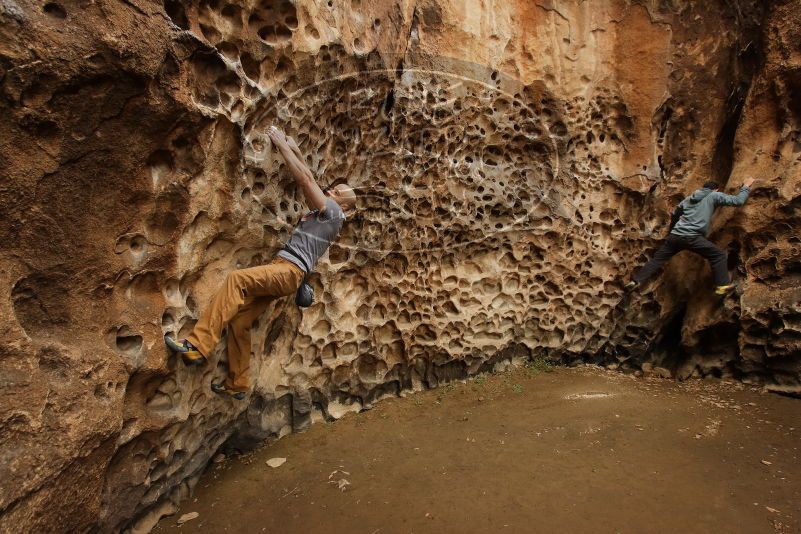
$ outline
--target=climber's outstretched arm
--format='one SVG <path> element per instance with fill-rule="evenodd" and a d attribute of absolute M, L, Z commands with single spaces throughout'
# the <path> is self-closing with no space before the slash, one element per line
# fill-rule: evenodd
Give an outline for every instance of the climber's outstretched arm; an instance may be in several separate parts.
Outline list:
<path fill-rule="evenodd" d="M 747 178 L 744 182 L 738 194 L 736 195 L 729 195 L 719 192 L 712 193 L 715 195 L 714 200 L 716 206 L 742 206 L 746 201 L 749 195 L 751 187 L 754 182 L 754 178 Z"/>
<path fill-rule="evenodd" d="M 303 155 L 300 151 L 299 147 L 294 139 L 291 136 L 287 135 L 286 136 L 287 145 L 291 148 L 293 152 L 301 162 L 305 163 L 305 159 Z"/>
<path fill-rule="evenodd" d="M 272 125 L 268 130 L 267 134 L 275 147 L 279 150 L 296 182 L 303 192 L 305 200 L 311 209 L 319 209 L 321 212 L 325 210 L 326 197 L 322 190 L 316 182 L 314 176 L 308 166 L 303 162 L 299 156 L 300 152 L 293 140 L 289 142 L 286 135 L 277 128 Z"/>

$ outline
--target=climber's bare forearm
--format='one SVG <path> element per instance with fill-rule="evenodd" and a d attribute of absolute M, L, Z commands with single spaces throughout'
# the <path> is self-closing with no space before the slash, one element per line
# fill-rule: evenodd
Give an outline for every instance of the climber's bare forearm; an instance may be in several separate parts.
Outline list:
<path fill-rule="evenodd" d="M 297 165 L 299 167 L 303 169 L 304 173 L 308 175 L 310 179 L 316 181 L 314 175 L 308 167 L 305 161 L 305 158 L 301 152 L 299 147 L 295 140 L 289 135 L 285 135 L 286 146 L 288 146 L 291 150 Z"/>
<path fill-rule="evenodd" d="M 288 146 L 284 146 L 279 149 L 296 181 L 303 192 L 307 202 L 312 209 L 324 209 L 325 205 L 325 196 L 315 179 L 309 168 L 302 162 Z"/>
<path fill-rule="evenodd" d="M 302 190 L 307 203 L 312 209 L 318 209 L 323 210 L 325 207 L 325 196 L 318 184 L 316 182 L 313 174 L 306 164 L 299 158 L 295 151 L 286 140 L 286 136 L 275 127 L 271 127 L 268 131 L 268 135 L 276 148 L 278 149 L 284 159 L 287 166 L 294 178 L 297 184 Z"/>
<path fill-rule="evenodd" d="M 291 150 L 298 162 L 299 166 L 303 167 L 309 176 L 314 180 L 314 176 L 306 164 L 306 160 L 294 138 L 284 133 L 284 139 L 285 143 Z"/>
<path fill-rule="evenodd" d="M 283 157 L 288 168 L 299 185 L 306 180 L 314 180 L 313 176 L 307 166 L 301 161 L 297 157 L 289 147 L 285 145 L 279 145 L 278 148 Z"/>
<path fill-rule="evenodd" d="M 305 158 L 301 152 L 297 143 L 291 136 L 287 135 L 286 138 L 287 145 L 291 148 L 293 152 L 301 162 L 305 162 Z"/>

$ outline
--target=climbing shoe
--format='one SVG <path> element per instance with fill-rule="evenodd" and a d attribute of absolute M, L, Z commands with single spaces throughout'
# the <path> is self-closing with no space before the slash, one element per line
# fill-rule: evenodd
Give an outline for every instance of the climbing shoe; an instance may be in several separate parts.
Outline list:
<path fill-rule="evenodd" d="M 239 391 L 231 389 L 225 386 L 224 382 L 216 383 L 211 382 L 211 390 L 216 393 L 222 395 L 226 395 L 231 397 L 237 400 L 243 400 L 246 395 L 246 391 Z"/>
<path fill-rule="evenodd" d="M 735 284 L 729 284 L 727 285 L 717 286 L 715 290 L 715 294 L 719 296 L 725 296 L 731 293 L 735 290 Z"/>
<path fill-rule="evenodd" d="M 197 366 L 205 363 L 205 357 L 200 353 L 198 349 L 191 344 L 188 340 L 174 340 L 169 336 L 165 336 L 165 344 L 173 351 L 180 354 L 185 364 L 191 366 Z"/>
<path fill-rule="evenodd" d="M 625 284 L 624 289 L 625 292 L 630 292 L 636 289 L 639 285 L 639 283 L 633 280 L 632 280 Z"/>

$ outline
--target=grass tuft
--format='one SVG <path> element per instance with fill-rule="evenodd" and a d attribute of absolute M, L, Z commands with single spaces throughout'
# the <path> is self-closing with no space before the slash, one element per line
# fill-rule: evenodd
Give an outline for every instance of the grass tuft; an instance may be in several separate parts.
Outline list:
<path fill-rule="evenodd" d="M 554 365 L 548 360 L 541 356 L 536 356 L 529 360 L 525 365 L 526 372 L 531 376 L 536 376 L 541 372 L 545 372 L 549 373 L 554 371 Z"/>

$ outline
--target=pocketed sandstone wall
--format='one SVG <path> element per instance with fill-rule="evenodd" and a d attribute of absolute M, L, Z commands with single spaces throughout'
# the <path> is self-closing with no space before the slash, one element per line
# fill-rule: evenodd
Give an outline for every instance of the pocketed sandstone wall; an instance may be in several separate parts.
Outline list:
<path fill-rule="evenodd" d="M 424 388 L 532 355 L 637 368 L 647 360 L 681 374 L 724 374 L 798 391 L 798 105 L 798 16 L 791 1 L 764 7 L 761 2 L 550 2 L 316 0 L 243 2 L 39 2 L 0 0 L 0 171 L 3 175 L 0 272 L 3 287 L 0 388 L 0 528 L 4 531 L 147 529 L 189 492 L 208 460 L 223 443 L 239 448 L 354 411 L 402 390 Z M 323 185 L 346 180 L 362 193 L 362 208 L 312 277 L 318 303 L 301 313 L 289 300 L 276 301 L 253 329 L 254 392 L 240 404 L 211 394 L 208 383 L 225 374 L 224 342 L 203 369 L 189 369 L 163 349 L 163 333 L 186 334 L 226 272 L 269 261 L 305 208 L 280 159 L 262 132 L 275 123 L 295 136 Z M 665 232 L 668 211 L 678 199 L 711 176 L 734 187 L 752 173 L 761 183 L 746 208 L 721 213 L 712 238 L 728 247 L 743 294 L 721 305 L 708 294 L 709 270 L 695 258 L 680 256 L 648 290 L 621 306 L 621 278 L 643 262 Z"/>

